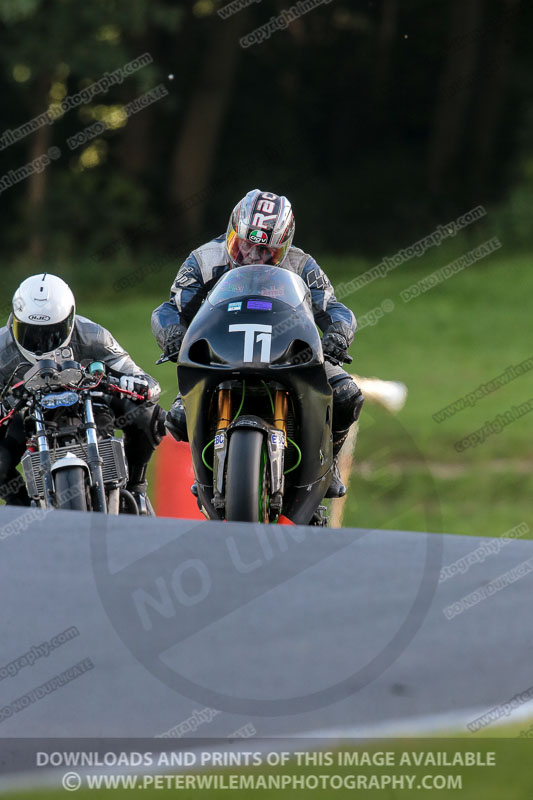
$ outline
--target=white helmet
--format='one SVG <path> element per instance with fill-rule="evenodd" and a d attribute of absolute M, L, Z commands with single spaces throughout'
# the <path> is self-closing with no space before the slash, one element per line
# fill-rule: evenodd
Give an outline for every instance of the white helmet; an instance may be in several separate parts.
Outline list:
<path fill-rule="evenodd" d="M 75 317 L 75 298 L 69 287 L 61 278 L 45 273 L 27 278 L 17 290 L 13 298 L 13 315 L 11 325 L 12 332 L 18 348 L 28 361 L 35 364 L 39 360 L 52 357 L 56 350 L 69 344 L 73 332 Z"/>

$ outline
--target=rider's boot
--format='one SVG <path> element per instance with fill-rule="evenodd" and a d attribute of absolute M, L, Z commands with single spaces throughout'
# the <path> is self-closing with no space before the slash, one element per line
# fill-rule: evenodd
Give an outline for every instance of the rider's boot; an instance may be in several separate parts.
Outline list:
<path fill-rule="evenodd" d="M 3 489 L 5 494 L 8 490 L 4 488 L 4 484 L 8 483 L 8 475 L 12 469 L 13 464 L 13 460 L 11 454 L 8 449 L 3 446 L 0 446 L 0 488 Z"/>
<path fill-rule="evenodd" d="M 189 442 L 187 429 L 186 416 L 182 400 L 179 393 L 167 414 L 165 422 L 165 426 L 167 430 L 177 442 Z M 193 483 L 190 488 L 191 493 L 198 499 L 198 488 L 196 483 Z"/>
<path fill-rule="evenodd" d="M 147 493 L 147 482 L 146 478 L 147 464 L 141 465 L 129 464 L 130 478 L 126 488 L 134 497 L 140 516 L 156 516 Z"/>
<path fill-rule="evenodd" d="M 334 432 L 333 449 L 332 480 L 330 485 L 326 493 L 325 497 L 329 499 L 339 498 L 346 495 L 346 488 L 342 481 L 338 466 L 338 456 L 343 445 L 348 435 L 349 429 L 344 431 Z"/>
<path fill-rule="evenodd" d="M 332 466 L 332 481 L 326 493 L 325 498 L 331 499 L 340 498 L 346 495 L 346 487 L 343 483 L 340 474 L 338 466 L 338 459 L 334 458 Z"/>
<path fill-rule="evenodd" d="M 175 400 L 166 416 L 165 423 L 166 430 L 179 442 L 189 442 L 188 436 L 186 418 L 184 406 L 180 395 L 178 394 Z"/>

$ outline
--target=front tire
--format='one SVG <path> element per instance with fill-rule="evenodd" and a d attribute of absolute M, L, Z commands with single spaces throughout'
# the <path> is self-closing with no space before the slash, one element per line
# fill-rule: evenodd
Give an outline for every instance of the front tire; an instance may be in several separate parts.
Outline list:
<path fill-rule="evenodd" d="M 57 509 L 62 510 L 87 511 L 86 484 L 85 480 L 86 476 L 85 470 L 81 467 L 72 467 L 58 470 L 54 475 L 56 505 Z"/>
<path fill-rule="evenodd" d="M 226 519 L 229 521 L 268 522 L 268 511 L 266 479 L 266 451 L 263 433 L 252 429 L 237 429 L 231 434 L 228 451 L 226 481 Z"/>

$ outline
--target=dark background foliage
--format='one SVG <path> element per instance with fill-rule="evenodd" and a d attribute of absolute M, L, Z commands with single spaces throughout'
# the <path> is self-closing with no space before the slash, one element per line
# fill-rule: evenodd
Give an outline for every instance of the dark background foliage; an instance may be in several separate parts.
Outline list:
<path fill-rule="evenodd" d="M 201 0 L 101 0 L 81 4 L 73 0 L 0 0 L 0 83 L 3 99 L 0 132 L 12 130 L 64 98 L 147 51 L 154 61 L 113 88 L 0 152 L 0 176 L 24 165 L 56 145 L 63 155 L 45 170 L 1 192 L 3 263 L 24 260 L 96 258 L 119 253 L 132 260 L 144 253 L 186 255 L 193 243 L 224 231 L 231 208 L 247 190 L 256 186 L 290 196 L 297 215 L 297 244 L 330 252 L 379 254 L 406 245 L 479 203 L 490 207 L 517 244 L 529 244 L 529 209 L 533 191 L 533 116 L 532 53 L 529 42 L 533 5 L 517 0 L 335 0 L 304 15 L 264 43 L 243 49 L 238 40 L 290 6 L 288 0 L 262 0 L 224 20 L 217 13 L 224 3 Z M 77 150 L 69 150 L 66 139 L 160 83 L 164 83 L 170 94 Z"/>

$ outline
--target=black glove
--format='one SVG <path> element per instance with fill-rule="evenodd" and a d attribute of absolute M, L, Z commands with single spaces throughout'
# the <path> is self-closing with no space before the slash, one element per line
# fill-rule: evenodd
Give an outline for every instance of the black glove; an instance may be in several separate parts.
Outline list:
<path fill-rule="evenodd" d="M 350 326 L 340 320 L 331 324 L 324 333 L 322 340 L 322 346 L 325 359 L 335 364 L 342 365 L 347 357 L 347 351 L 353 341 L 353 332 Z M 347 361 L 352 361 L 349 357 Z"/>
<path fill-rule="evenodd" d="M 159 342 L 163 352 L 164 357 L 169 359 L 174 362 L 177 362 L 180 349 L 186 331 L 186 327 L 180 324 L 167 326 L 162 332 L 161 341 Z"/>
<path fill-rule="evenodd" d="M 339 333 L 333 332 L 327 332 L 323 335 L 322 344 L 323 352 L 325 359 L 335 364 L 342 365 L 348 349 L 348 342 L 345 336 Z"/>

